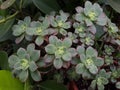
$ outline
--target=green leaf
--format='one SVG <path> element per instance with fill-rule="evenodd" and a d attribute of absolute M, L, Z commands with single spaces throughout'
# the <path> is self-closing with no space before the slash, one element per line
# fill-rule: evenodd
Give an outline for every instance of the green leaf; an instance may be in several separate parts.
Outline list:
<path fill-rule="evenodd" d="M 77 52 L 75 48 L 70 48 L 69 47 L 68 52 L 70 52 L 73 57 L 77 55 Z"/>
<path fill-rule="evenodd" d="M 73 58 L 72 57 L 71 53 L 67 52 L 69 53 L 65 53 L 62 57 L 64 60 L 65 61 L 69 61 Z"/>
<path fill-rule="evenodd" d="M 76 73 L 78 74 L 82 74 L 83 73 L 85 69 L 84 64 L 80 63 L 76 66 Z"/>
<path fill-rule="evenodd" d="M 6 52 L 2 51 L 0 51 L 0 65 L 1 69 L 8 70 L 9 69 L 8 60 L 8 56 Z"/>
<path fill-rule="evenodd" d="M 85 4 L 85 10 L 84 11 L 86 15 L 87 15 L 90 10 L 92 7 L 92 3 L 90 1 L 86 1 Z"/>
<path fill-rule="evenodd" d="M 52 44 L 56 45 L 56 43 L 58 40 L 59 39 L 55 36 L 50 36 L 49 39 L 49 43 Z"/>
<path fill-rule="evenodd" d="M 104 90 L 104 85 L 98 85 L 98 90 Z"/>
<path fill-rule="evenodd" d="M 67 31 L 64 29 L 62 28 L 59 30 L 61 34 L 65 36 L 66 34 L 67 36 Z"/>
<path fill-rule="evenodd" d="M 107 78 L 110 78 L 111 74 L 111 72 L 106 72 L 105 69 L 101 69 L 99 72 L 99 76 Z"/>
<path fill-rule="evenodd" d="M 116 84 L 116 88 L 120 89 L 120 82 L 117 82 Z"/>
<path fill-rule="evenodd" d="M 23 83 L 22 83 L 18 80 L 13 77 L 11 72 L 5 70 L 1 70 L 0 73 L 0 90 L 24 90 L 24 88 Z"/>
<path fill-rule="evenodd" d="M 31 72 L 35 72 L 33 71 L 37 70 L 38 67 L 35 62 L 31 61 L 33 62 L 30 62 L 30 64 L 29 68 Z"/>
<path fill-rule="evenodd" d="M 28 71 L 27 70 L 25 71 L 21 71 L 19 75 L 19 79 L 23 82 L 25 82 L 28 78 Z"/>
<path fill-rule="evenodd" d="M 53 61 L 54 57 L 54 55 L 50 55 L 46 54 L 44 57 L 44 62 L 49 63 Z"/>
<path fill-rule="evenodd" d="M 85 54 L 85 48 L 82 46 L 78 46 L 77 49 L 78 54 Z"/>
<path fill-rule="evenodd" d="M 14 22 L 14 19 L 10 19 L 12 20 L 9 20 L 4 23 L 0 24 L 0 42 L 4 41 L 11 38 L 12 36 L 11 28 Z"/>
<path fill-rule="evenodd" d="M 7 0 L 3 2 L 0 7 L 2 9 L 6 9 L 12 5 L 16 0 Z"/>
<path fill-rule="evenodd" d="M 56 50 L 56 49 L 55 45 L 51 44 L 48 44 L 45 48 L 46 52 L 49 54 L 54 54 Z"/>
<path fill-rule="evenodd" d="M 21 58 L 25 58 L 25 57 L 27 53 L 25 49 L 23 48 L 19 48 L 17 52 L 17 55 Z"/>
<path fill-rule="evenodd" d="M 44 42 L 44 38 L 39 36 L 38 36 L 35 41 L 35 43 L 39 46 Z"/>
<path fill-rule="evenodd" d="M 92 74 L 96 74 L 98 71 L 97 67 L 95 65 L 91 65 L 89 69 L 89 70 Z"/>
<path fill-rule="evenodd" d="M 97 52 L 94 48 L 90 47 L 88 47 L 86 51 L 86 55 L 89 57 L 93 57 L 91 56 L 96 57 L 97 57 L 98 53 Z"/>
<path fill-rule="evenodd" d="M 120 13 L 120 0 L 107 0 L 108 3 L 116 12 Z"/>
<path fill-rule="evenodd" d="M 45 81 L 41 83 L 40 84 L 40 90 L 67 90 L 67 88 L 62 84 L 60 84 L 53 80 L 49 80 Z"/>
<path fill-rule="evenodd" d="M 31 59 L 33 61 L 37 61 L 40 57 L 40 51 L 39 50 L 36 50 L 32 51 L 31 55 L 30 53 Z"/>
<path fill-rule="evenodd" d="M 89 90 L 93 89 L 91 90 L 95 90 L 96 86 L 96 80 L 93 80 L 90 85 L 90 86 L 91 89 Z"/>
<path fill-rule="evenodd" d="M 32 77 L 34 81 L 40 81 L 41 79 L 41 75 L 39 71 L 34 71 L 36 72 L 31 72 L 31 77 Z"/>
<path fill-rule="evenodd" d="M 63 45 L 68 48 L 71 47 L 72 43 L 71 39 L 67 38 L 66 37 L 63 41 Z"/>
<path fill-rule="evenodd" d="M 29 44 L 27 47 L 27 52 L 31 54 L 35 49 L 35 44 L 31 43 L 33 44 Z"/>
<path fill-rule="evenodd" d="M 53 1 L 49 0 L 32 0 L 36 7 L 38 8 L 44 13 L 48 14 L 52 11 L 58 11 L 60 8 L 56 0 L 51 0 Z"/>
<path fill-rule="evenodd" d="M 108 80 L 107 79 L 103 77 L 102 79 L 101 77 L 102 82 L 104 85 L 108 84 Z"/>
<path fill-rule="evenodd" d="M 94 60 L 95 65 L 98 66 L 102 66 L 104 64 L 104 60 L 102 58 L 98 58 Z"/>
<path fill-rule="evenodd" d="M 9 66 L 13 68 L 14 67 L 14 63 L 15 64 L 19 61 L 21 60 L 15 55 L 11 55 L 8 60 Z"/>
<path fill-rule="evenodd" d="M 62 67 L 63 63 L 63 61 L 59 58 L 60 59 L 55 59 L 53 63 L 53 64 L 56 69 L 60 69 Z"/>

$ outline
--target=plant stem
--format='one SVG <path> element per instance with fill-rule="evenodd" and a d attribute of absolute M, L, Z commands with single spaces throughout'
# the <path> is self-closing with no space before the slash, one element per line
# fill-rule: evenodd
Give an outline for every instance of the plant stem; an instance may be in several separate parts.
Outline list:
<path fill-rule="evenodd" d="M 101 54 L 101 51 L 104 44 L 104 41 L 102 41 L 102 45 L 101 43 L 99 50 L 98 51 L 99 54 Z"/>
<path fill-rule="evenodd" d="M 19 7 L 20 11 L 21 11 L 23 3 L 23 0 L 20 0 L 20 4 Z"/>
<path fill-rule="evenodd" d="M 19 12 L 20 11 L 16 11 L 15 13 L 7 17 L 2 19 L 1 21 L 0 19 L 0 24 L 5 22 L 10 19 L 11 19 L 16 16 Z"/>
<path fill-rule="evenodd" d="M 24 90 L 31 90 L 30 85 L 29 79 L 27 79 L 24 85 Z"/>

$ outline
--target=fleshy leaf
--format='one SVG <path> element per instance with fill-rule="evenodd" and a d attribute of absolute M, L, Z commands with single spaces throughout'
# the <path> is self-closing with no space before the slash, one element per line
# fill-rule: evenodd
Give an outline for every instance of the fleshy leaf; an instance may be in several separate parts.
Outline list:
<path fill-rule="evenodd" d="M 37 70 L 38 66 L 34 63 L 36 62 L 31 61 L 33 62 L 30 62 L 29 67 L 30 71 L 33 72 L 36 70 Z"/>
<path fill-rule="evenodd" d="M 97 67 L 95 65 L 91 65 L 89 69 L 89 70 L 92 74 L 96 74 L 98 71 Z"/>
<path fill-rule="evenodd" d="M 36 50 L 32 51 L 31 55 L 30 53 L 31 59 L 33 61 L 37 61 L 40 57 L 40 51 L 39 50 Z"/>
<path fill-rule="evenodd" d="M 60 59 L 55 59 L 53 63 L 56 69 L 60 69 L 62 67 L 63 63 L 64 62 Z"/>
<path fill-rule="evenodd" d="M 77 49 L 78 54 L 85 54 L 85 48 L 82 46 L 78 46 Z"/>
<path fill-rule="evenodd" d="M 46 52 L 49 54 L 54 54 L 56 50 L 56 49 L 55 45 L 51 44 L 48 44 L 45 48 Z"/>
<path fill-rule="evenodd" d="M 71 39 L 67 38 L 66 37 L 63 41 L 63 45 L 68 48 L 71 47 L 72 43 Z"/>
<path fill-rule="evenodd" d="M 17 55 L 21 58 L 25 58 L 25 57 L 27 53 L 25 49 L 23 48 L 19 48 L 17 52 Z"/>
<path fill-rule="evenodd" d="M 83 73 L 85 69 L 84 64 L 80 63 L 76 66 L 76 73 L 78 74 L 82 74 Z"/>
<path fill-rule="evenodd" d="M 49 43 L 52 44 L 56 45 L 56 43 L 58 40 L 59 39 L 55 36 L 50 36 L 49 39 Z"/>
<path fill-rule="evenodd" d="M 72 56 L 71 53 L 67 52 L 69 53 L 65 53 L 62 57 L 64 61 L 70 61 Z"/>
<path fill-rule="evenodd" d="M 34 71 L 36 72 L 31 72 L 31 76 L 34 81 L 40 81 L 41 79 L 41 75 L 39 71 Z"/>
<path fill-rule="evenodd" d="M 19 79 L 23 82 L 25 82 L 27 80 L 28 76 L 28 71 L 27 70 L 25 71 L 21 71 L 19 75 Z"/>
<path fill-rule="evenodd" d="M 120 82 L 117 82 L 116 84 L 116 88 L 120 89 Z"/>
<path fill-rule="evenodd" d="M 97 57 L 98 53 L 97 52 L 94 48 L 90 47 L 88 47 L 86 51 L 86 55 L 89 57 L 93 57 L 91 56 L 96 57 Z"/>
<path fill-rule="evenodd" d="M 40 36 L 38 36 L 35 41 L 35 43 L 39 46 L 44 42 L 44 38 Z"/>

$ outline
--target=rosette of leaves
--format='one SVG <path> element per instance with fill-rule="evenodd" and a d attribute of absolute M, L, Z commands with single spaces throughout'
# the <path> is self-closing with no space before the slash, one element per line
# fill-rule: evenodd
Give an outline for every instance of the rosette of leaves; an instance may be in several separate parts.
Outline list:
<path fill-rule="evenodd" d="M 45 48 L 46 53 L 50 55 L 54 55 L 55 59 L 54 57 L 53 64 L 56 69 L 60 69 L 63 65 L 64 62 L 68 62 L 71 61 L 72 57 L 76 55 L 76 52 L 74 48 L 70 48 L 72 44 L 72 43 L 71 39 L 67 38 L 67 37 L 63 40 L 58 39 L 56 36 L 50 36 L 49 39 L 49 43 Z"/>
<path fill-rule="evenodd" d="M 112 83 L 116 83 L 118 78 L 120 78 L 120 68 L 116 68 L 115 66 L 110 68 L 111 70 L 111 81 Z"/>
<path fill-rule="evenodd" d="M 23 21 L 21 20 L 19 20 L 17 24 L 13 26 L 12 30 L 13 28 L 13 35 L 18 37 L 16 40 L 17 43 L 21 42 L 25 36 L 26 41 L 27 40 L 31 40 L 31 36 L 27 33 L 27 30 L 31 29 L 28 27 L 30 27 L 31 19 L 28 15 L 27 17 L 25 17 Z"/>
<path fill-rule="evenodd" d="M 86 23 L 81 23 L 75 22 L 73 25 L 73 26 L 75 29 L 75 33 L 79 35 L 79 37 L 85 37 L 87 35 L 84 33 L 90 33 L 95 34 L 96 32 L 96 28 L 94 26 L 90 26 L 88 27 L 84 24 Z"/>
<path fill-rule="evenodd" d="M 113 51 L 114 53 L 114 48 L 113 47 L 109 45 L 105 45 L 104 47 L 105 51 L 105 54 L 110 55 L 112 55 Z"/>
<path fill-rule="evenodd" d="M 77 35 L 75 33 L 69 32 L 68 31 L 68 36 L 72 41 L 74 43 L 78 43 Z"/>
<path fill-rule="evenodd" d="M 82 42 L 82 44 L 89 46 L 95 45 L 94 44 L 94 40 L 95 36 L 91 33 L 85 33 L 85 37 L 81 38 L 80 37 L 80 41 Z"/>
<path fill-rule="evenodd" d="M 75 33 L 79 35 L 79 37 L 85 37 L 87 35 L 85 33 L 87 28 L 84 23 L 83 25 L 81 22 L 81 24 L 77 22 L 76 21 L 73 25 L 73 26 L 75 29 Z"/>
<path fill-rule="evenodd" d="M 100 70 L 98 74 L 97 74 L 95 78 L 91 83 L 90 88 L 93 90 L 97 89 L 96 88 L 97 85 L 98 90 L 104 90 L 104 85 L 108 84 L 109 82 L 108 78 L 109 79 L 111 75 L 111 72 L 107 72 L 103 69 L 101 70 Z"/>
<path fill-rule="evenodd" d="M 105 32 L 106 30 L 110 36 L 116 35 L 118 31 L 118 27 L 113 23 L 109 20 L 108 19 L 107 24 L 105 28 Z"/>
<path fill-rule="evenodd" d="M 86 1 L 85 3 L 85 7 L 84 8 L 80 7 L 78 7 L 76 8 L 77 14 L 75 15 L 75 19 L 80 22 L 84 22 L 85 21 L 87 25 L 88 26 L 92 26 L 93 24 L 94 23 L 95 23 L 102 26 L 106 25 L 107 19 L 106 15 L 104 14 L 102 8 L 98 5 L 100 4 L 94 3 L 93 5 L 90 1 Z"/>
<path fill-rule="evenodd" d="M 63 83 L 64 81 L 64 77 L 65 79 L 63 72 L 64 71 L 59 71 L 61 72 L 56 72 L 54 75 L 54 79 L 59 83 Z"/>
<path fill-rule="evenodd" d="M 60 34 L 65 35 L 67 34 L 67 31 L 65 31 L 71 27 L 71 23 L 72 22 L 68 21 L 69 14 L 68 13 L 64 13 L 63 11 L 58 12 L 60 13 L 60 15 L 52 16 L 50 18 L 50 22 L 51 26 L 55 29 L 55 32 Z"/>
<path fill-rule="evenodd" d="M 35 46 L 34 44 L 30 44 L 27 46 L 27 50 L 26 50 L 23 48 L 18 49 L 17 53 L 14 55 L 12 55 L 10 56 L 8 62 L 9 60 L 9 65 L 11 68 L 14 74 L 23 82 L 24 82 L 28 79 L 29 75 L 30 74 L 33 80 L 36 81 L 40 81 L 41 79 L 41 75 L 39 71 L 37 70 L 38 68 L 37 64 L 36 66 L 36 61 L 38 61 L 40 56 L 40 52 L 39 50 L 35 50 Z"/>
<path fill-rule="evenodd" d="M 114 61 L 112 56 L 110 56 L 106 55 L 105 57 L 105 61 L 106 65 L 114 64 L 113 63 Z"/>
<path fill-rule="evenodd" d="M 46 18 L 42 21 L 40 23 L 39 21 L 35 21 L 31 22 L 31 28 L 26 32 L 30 35 L 32 35 L 37 36 L 35 42 L 39 47 L 44 41 L 45 36 L 49 34 L 49 29 L 48 31 L 49 24 Z"/>
<path fill-rule="evenodd" d="M 99 57 L 98 58 L 98 53 L 95 49 L 90 46 L 86 49 L 82 46 L 78 46 L 77 48 L 78 54 L 79 54 L 81 63 L 78 63 L 76 67 L 76 73 L 81 74 L 85 73 L 83 72 L 87 70 L 89 74 L 90 73 L 94 75 L 98 73 L 98 67 L 102 66 L 104 63 L 103 59 Z"/>

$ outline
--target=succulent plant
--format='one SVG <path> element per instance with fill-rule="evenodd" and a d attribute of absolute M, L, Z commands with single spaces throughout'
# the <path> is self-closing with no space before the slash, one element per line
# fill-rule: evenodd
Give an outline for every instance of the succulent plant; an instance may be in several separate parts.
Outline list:
<path fill-rule="evenodd" d="M 119 77 L 120 79 L 120 68 L 119 70 L 120 62 L 120 53 L 119 55 L 120 49 L 120 33 L 117 26 L 113 23 L 111 21 L 104 13 L 101 7 L 96 3 L 92 4 L 91 2 L 87 0 L 85 3 L 85 8 L 79 7 L 76 8 L 77 13 L 72 16 L 74 17 L 72 17 L 67 13 L 61 11 L 57 14 L 53 12 L 49 15 L 47 15 L 44 17 L 41 16 L 37 21 L 31 21 L 31 17 L 25 17 L 23 21 L 19 20 L 17 24 L 13 26 L 13 35 L 17 37 L 16 42 L 18 43 L 24 39 L 25 37 L 24 43 L 23 41 L 20 45 L 14 45 L 17 47 L 21 47 L 21 44 L 23 45 L 23 43 L 27 44 L 32 42 L 34 43 L 27 45 L 27 49 L 21 48 L 18 49 L 17 53 L 10 56 L 8 62 L 9 60 L 9 65 L 14 75 L 18 77 L 22 82 L 24 82 L 28 79 L 32 80 L 37 82 L 41 80 L 41 72 L 45 81 L 47 78 L 54 79 L 58 82 L 63 83 L 66 78 L 69 79 L 66 81 L 75 80 L 77 81 L 79 79 L 83 81 L 88 81 L 88 82 L 84 84 L 88 86 L 91 83 L 87 83 L 91 81 L 92 81 L 89 90 L 104 90 L 104 86 L 108 84 L 109 83 L 116 84 L 116 88 L 120 87 Z M 27 40 L 31 40 L 31 42 L 25 41 Z M 116 68 L 111 69 L 112 66 Z M 41 57 L 40 55 L 41 52 Z"/>
<path fill-rule="evenodd" d="M 79 35 L 81 37 L 85 37 L 86 36 L 85 33 L 90 33 L 95 34 L 96 32 L 96 28 L 94 26 L 90 26 L 88 27 L 84 24 L 86 23 L 81 23 L 75 22 L 73 25 L 73 26 L 75 29 L 75 33 Z"/>
<path fill-rule="evenodd" d="M 107 65 L 113 64 L 113 57 L 111 56 L 107 56 L 106 54 L 105 59 L 106 66 Z"/>
<path fill-rule="evenodd" d="M 87 25 L 88 26 L 92 26 L 93 24 L 94 23 L 95 23 L 102 26 L 106 25 L 107 21 L 107 18 L 105 14 L 104 15 L 102 8 L 98 5 L 100 4 L 95 3 L 92 5 L 93 4 L 89 1 L 86 1 L 85 3 L 85 7 L 84 8 L 80 7 L 78 7 L 76 8 L 77 14 L 75 15 L 75 19 L 80 22 L 84 22 L 85 21 Z"/>
<path fill-rule="evenodd" d="M 75 56 L 76 55 L 75 50 L 74 48 L 70 48 L 72 44 L 72 43 L 71 39 L 67 38 L 66 38 L 63 40 L 58 39 L 56 36 L 50 36 L 49 39 L 49 43 L 45 48 L 45 52 L 46 50 L 47 54 L 54 55 L 55 57 L 54 61 L 53 62 L 54 66 L 58 69 L 62 67 L 63 63 L 63 61 L 67 62 L 71 60 L 73 56 Z"/>
<path fill-rule="evenodd" d="M 89 46 L 93 46 L 94 44 L 94 38 L 95 38 L 93 34 L 89 33 L 87 33 L 86 32 L 85 37 L 84 37 L 79 40 L 83 43 L 82 44 Z"/>
<path fill-rule="evenodd" d="M 81 37 L 85 37 L 86 35 L 85 34 L 87 27 L 86 28 L 85 24 L 81 24 L 77 22 L 76 21 L 73 25 L 73 26 L 75 29 L 75 33 L 79 35 Z"/>
<path fill-rule="evenodd" d="M 56 33 L 59 33 L 63 35 L 67 35 L 67 33 L 66 29 L 69 29 L 71 26 L 71 24 L 68 20 L 67 22 L 69 15 L 68 13 L 64 13 L 63 11 L 60 11 L 60 15 L 53 16 L 51 15 L 50 19 L 51 23 L 50 21 L 52 27 L 54 28 Z"/>
<path fill-rule="evenodd" d="M 104 63 L 103 59 L 99 57 L 98 58 L 98 54 L 97 51 L 93 48 L 89 46 L 86 50 L 83 46 L 78 46 L 77 49 L 79 56 L 80 54 L 80 59 L 81 63 L 77 64 L 76 68 L 76 72 L 79 74 L 85 73 L 84 72 L 84 70 L 87 69 L 90 73 L 95 75 L 96 74 L 98 73 L 98 67 L 103 65 Z"/>
<path fill-rule="evenodd" d="M 101 69 L 97 75 L 96 74 L 95 80 L 92 81 L 90 87 L 91 88 L 93 89 L 91 90 L 95 90 L 97 84 L 97 86 L 98 90 L 104 90 L 104 85 L 108 84 L 109 82 L 108 78 L 109 80 L 111 73 L 112 72 L 106 72 L 103 68 L 102 71 Z"/>
<path fill-rule="evenodd" d="M 114 52 L 114 48 L 111 46 L 106 45 L 104 46 L 105 52 L 105 54 L 110 55 L 112 55 L 112 52 Z"/>
<path fill-rule="evenodd" d="M 108 31 L 108 33 L 110 36 L 113 35 L 117 34 L 118 30 L 118 27 L 113 23 L 109 20 L 108 20 L 105 30 L 106 31 Z"/>
<path fill-rule="evenodd" d="M 35 50 L 35 46 L 34 44 L 30 44 L 27 46 L 27 50 L 26 50 L 23 48 L 19 48 L 17 52 L 17 54 L 13 55 L 10 56 L 8 62 L 9 60 L 9 65 L 13 71 L 14 74 L 23 82 L 24 82 L 28 79 L 29 75 L 30 72 L 32 79 L 36 81 L 40 81 L 41 80 L 41 76 L 39 71 L 37 70 L 38 68 L 37 64 L 36 66 L 36 61 L 38 61 L 40 56 L 40 52 L 39 50 Z"/>
<path fill-rule="evenodd" d="M 64 78 L 65 78 L 63 74 L 63 71 L 59 71 L 61 72 L 56 72 L 54 75 L 54 79 L 59 83 L 63 83 L 64 82 Z"/>
<path fill-rule="evenodd" d="M 71 32 L 68 32 L 68 38 L 70 38 L 71 39 L 73 43 L 77 43 L 78 42 L 77 35 Z"/>
<path fill-rule="evenodd" d="M 31 40 L 31 36 L 27 33 L 27 30 L 31 29 L 29 27 L 31 22 L 31 18 L 29 16 L 25 17 L 23 21 L 21 20 L 19 20 L 17 25 L 14 25 L 12 29 L 13 29 L 13 34 L 14 36 L 20 37 L 18 38 L 20 41 L 18 41 L 19 42 L 23 40 L 24 36 L 26 40 Z M 16 42 L 17 42 L 17 41 Z"/>
<path fill-rule="evenodd" d="M 45 36 L 49 34 L 49 29 L 48 31 L 49 24 L 47 20 L 48 19 L 44 19 L 42 22 L 36 21 L 31 22 L 31 29 L 30 29 L 26 32 L 30 34 L 28 35 L 32 35 L 37 36 L 37 37 L 35 41 L 35 42 L 37 45 L 41 45 L 44 41 Z"/>
<path fill-rule="evenodd" d="M 117 82 L 116 84 L 116 88 L 119 89 L 120 89 L 120 82 Z"/>
<path fill-rule="evenodd" d="M 113 66 L 109 69 L 111 69 L 111 82 L 116 83 L 118 78 L 120 77 L 120 68 L 115 68 L 117 67 Z"/>

